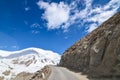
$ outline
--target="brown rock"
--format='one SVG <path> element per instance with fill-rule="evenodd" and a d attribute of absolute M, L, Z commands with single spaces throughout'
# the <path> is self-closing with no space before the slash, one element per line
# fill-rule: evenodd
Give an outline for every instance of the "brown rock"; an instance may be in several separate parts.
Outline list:
<path fill-rule="evenodd" d="M 95 30 L 82 39 L 77 42 L 68 49 L 66 50 L 62 56 L 60 63 L 60 65 L 65 67 L 79 71 L 80 71 L 84 72 L 93 76 L 120 76 L 120 12 L 119 12 L 108 20 L 106 21 L 100 26 Z"/>
<path fill-rule="evenodd" d="M 39 71 L 38 71 L 35 73 L 34 74 L 29 80 L 47 80 L 50 74 L 51 74 L 51 70 L 49 66 L 46 66 L 43 68 Z"/>
<path fill-rule="evenodd" d="M 0 76 L 0 80 L 4 80 L 4 77 L 2 76 Z"/>
<path fill-rule="evenodd" d="M 22 72 L 18 74 L 15 78 L 11 78 L 10 80 L 28 80 L 34 75 L 31 73 Z"/>

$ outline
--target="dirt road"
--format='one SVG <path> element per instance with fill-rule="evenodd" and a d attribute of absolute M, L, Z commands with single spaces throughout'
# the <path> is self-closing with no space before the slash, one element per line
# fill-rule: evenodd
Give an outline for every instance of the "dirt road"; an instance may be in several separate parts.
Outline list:
<path fill-rule="evenodd" d="M 49 77 L 48 80 L 89 80 L 84 77 L 86 76 L 82 76 L 82 78 L 79 74 L 79 76 L 75 73 L 71 71 L 70 71 L 67 69 L 62 67 L 50 66 L 52 70 L 52 72 Z"/>

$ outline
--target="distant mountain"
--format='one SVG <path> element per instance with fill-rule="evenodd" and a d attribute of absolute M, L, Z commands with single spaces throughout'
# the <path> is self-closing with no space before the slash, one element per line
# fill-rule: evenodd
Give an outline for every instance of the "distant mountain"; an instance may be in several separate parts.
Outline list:
<path fill-rule="evenodd" d="M 108 20 L 106 21 L 100 26 L 95 30 L 82 39 L 77 42 L 64 52 L 64 53 L 61 58 L 60 65 L 68 68 L 71 69 L 85 73 L 89 74 L 91 76 L 98 77 L 96 76 L 110 77 L 114 77 L 119 76 L 120 78 L 120 12 L 116 14 Z M 115 77 L 114 79 L 116 80 Z"/>
<path fill-rule="evenodd" d="M 14 51 L 12 52 L 0 50 L 0 78 L 5 78 L 2 80 L 10 80 L 10 78 L 14 77 L 18 74 L 22 72 L 31 73 L 33 73 L 39 70 L 45 66 L 46 65 L 55 65 L 59 63 L 60 59 L 60 55 L 51 51 L 47 50 L 45 50 L 37 48 L 29 48 L 22 50 L 18 51 Z"/>

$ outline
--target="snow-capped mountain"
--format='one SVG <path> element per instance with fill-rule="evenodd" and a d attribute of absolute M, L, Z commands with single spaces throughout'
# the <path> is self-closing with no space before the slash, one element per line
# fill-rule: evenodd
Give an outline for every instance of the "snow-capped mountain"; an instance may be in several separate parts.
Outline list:
<path fill-rule="evenodd" d="M 55 65 L 59 63 L 60 59 L 61 56 L 58 54 L 48 50 L 45 50 L 37 48 L 28 48 L 23 50 L 10 52 L 6 51 L 0 50 L 0 76 L 4 76 L 4 79 L 6 80 L 10 80 L 10 78 L 16 76 L 18 73 L 25 72 L 33 73 L 42 68 L 46 65 Z M 7 74 L 5 73 L 6 71 L 7 73 Z"/>

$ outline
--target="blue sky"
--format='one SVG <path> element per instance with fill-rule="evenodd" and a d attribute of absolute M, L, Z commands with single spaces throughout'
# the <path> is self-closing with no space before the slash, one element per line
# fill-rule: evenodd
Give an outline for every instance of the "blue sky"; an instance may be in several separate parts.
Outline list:
<path fill-rule="evenodd" d="M 11 0 L 0 0 L 0 49 L 3 50 L 13 51 L 31 47 L 36 47 L 44 49 L 51 50 L 57 52 L 61 54 L 68 48 L 77 41 L 95 29 L 106 20 L 119 11 L 120 11 L 120 0 Z"/>

